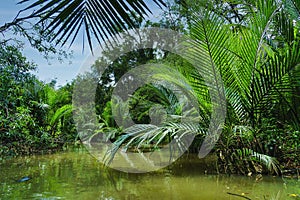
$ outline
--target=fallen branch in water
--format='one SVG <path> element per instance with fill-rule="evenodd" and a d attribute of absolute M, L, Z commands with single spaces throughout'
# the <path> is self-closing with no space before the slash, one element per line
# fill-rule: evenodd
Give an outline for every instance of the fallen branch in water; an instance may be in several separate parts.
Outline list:
<path fill-rule="evenodd" d="M 244 198 L 248 200 L 252 200 L 251 199 L 245 196 L 241 195 L 228 192 L 227 193 L 227 194 L 240 197 Z"/>

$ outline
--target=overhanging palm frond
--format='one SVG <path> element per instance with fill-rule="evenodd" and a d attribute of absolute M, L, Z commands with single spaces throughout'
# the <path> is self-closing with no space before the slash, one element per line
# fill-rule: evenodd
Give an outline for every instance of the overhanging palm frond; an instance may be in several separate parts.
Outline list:
<path fill-rule="evenodd" d="M 135 21 L 139 18 L 144 16 L 151 12 L 149 8 L 150 3 L 149 0 L 147 5 L 145 0 L 101 0 L 103 1 L 95 0 L 37 0 L 33 1 L 29 0 L 23 0 L 18 3 L 21 4 L 27 2 L 33 2 L 21 11 L 34 11 L 30 16 L 34 17 L 38 16 L 42 19 L 37 23 L 43 23 L 49 20 L 49 24 L 45 28 L 49 34 L 54 34 L 52 41 L 56 40 L 56 44 L 60 43 L 63 45 L 70 40 L 70 46 L 74 42 L 80 30 L 83 30 L 89 44 L 91 51 L 92 49 L 92 40 L 93 36 L 98 42 L 104 41 L 113 35 L 123 30 L 126 30 L 135 27 Z M 152 0 L 157 6 L 165 6 L 164 0 Z"/>
<path fill-rule="evenodd" d="M 150 148 L 154 150 L 170 142 L 170 140 L 174 140 L 173 146 L 177 148 L 180 152 L 185 152 L 188 148 L 185 139 L 186 136 L 197 135 L 201 135 L 204 137 L 207 133 L 207 129 L 201 127 L 198 123 L 188 122 L 178 123 L 170 122 L 159 126 L 148 124 L 136 124 L 124 130 L 125 135 L 123 135 L 116 140 L 113 145 L 111 149 L 109 149 L 105 157 L 105 159 L 109 164 L 113 159 L 118 150 L 121 148 L 126 151 L 130 148 L 136 149 L 138 150 L 150 145 Z"/>

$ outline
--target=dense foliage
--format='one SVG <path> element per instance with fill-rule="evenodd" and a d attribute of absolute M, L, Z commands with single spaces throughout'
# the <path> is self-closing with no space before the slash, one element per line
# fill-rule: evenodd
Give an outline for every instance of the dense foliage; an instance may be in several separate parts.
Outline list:
<path fill-rule="evenodd" d="M 224 85 L 227 104 L 227 115 L 222 134 L 214 152 L 218 157 L 218 170 L 228 173 L 237 173 L 248 174 L 266 172 L 281 174 L 281 168 L 299 168 L 299 110 L 299 65 L 300 58 L 299 9 L 292 1 L 270 1 L 250 1 L 246 3 L 242 1 L 223 3 L 216 1 L 190 1 L 188 6 L 184 7 L 176 5 L 172 6 L 160 25 L 184 32 L 196 41 L 197 50 L 191 52 L 192 56 L 200 58 L 199 63 L 206 74 L 213 73 L 212 69 L 220 72 Z M 169 141 L 168 137 L 178 134 L 187 134 L 198 130 L 194 145 L 200 145 L 207 133 L 211 112 L 211 106 L 208 90 L 202 78 L 188 62 L 171 53 L 160 60 L 154 57 L 152 62 L 160 62 L 168 64 L 187 79 L 197 95 L 201 118 L 199 123 L 179 123 L 173 120 L 158 125 L 148 126 L 151 116 L 151 107 L 158 103 L 166 110 L 169 117 L 182 114 L 179 110 L 171 112 L 162 101 L 158 102 L 155 99 L 166 99 L 175 107 L 176 101 L 168 100 L 168 94 L 162 91 L 157 94 L 157 87 L 151 89 L 147 86 L 137 91 L 130 101 L 132 111 L 131 116 L 137 124 L 125 130 L 129 134 L 114 135 L 116 140 L 115 144 L 120 148 L 128 149 L 128 147 L 142 149 L 146 146 L 152 145 L 154 150 L 160 145 Z M 117 148 L 113 148 L 110 156 L 114 156 Z M 188 26 L 180 26 L 186 22 Z M 192 145 L 191 149 L 196 149 Z"/>
<path fill-rule="evenodd" d="M 167 9 L 159 22 L 145 24 L 141 18 L 124 15 L 123 20 L 130 19 L 130 27 L 156 26 L 175 30 L 188 36 L 193 40 L 189 55 L 197 59 L 198 63 L 205 74 L 210 74 L 213 83 L 218 83 L 216 72 L 220 73 L 224 86 L 224 95 L 226 99 L 226 121 L 221 125 L 223 130 L 220 138 L 212 153 L 218 157 L 217 166 L 219 172 L 248 174 L 265 172 L 280 174 L 283 168 L 292 169 L 299 169 L 300 134 L 299 130 L 300 106 L 300 8 L 298 1 L 286 0 L 281 1 L 271 0 L 248 0 L 222 1 L 212 0 L 200 1 L 188 0 L 175 3 L 166 3 Z M 222 93 L 220 88 L 208 88 L 203 78 L 189 61 L 177 55 L 157 49 L 141 49 L 129 36 L 124 43 L 134 46 L 134 50 L 115 59 L 109 52 L 103 52 L 103 56 L 92 65 L 92 73 L 76 78 L 77 83 L 86 78 L 98 80 L 95 101 L 98 124 L 86 124 L 86 132 L 93 130 L 88 141 L 92 143 L 97 142 L 103 132 L 115 144 L 110 153 L 112 159 L 117 150 L 121 148 L 128 151 L 142 150 L 155 151 L 179 135 L 196 134 L 195 140 L 189 148 L 190 152 L 197 150 L 209 132 L 209 125 L 213 108 L 209 89 Z M 1 83 L 0 98 L 0 121 L 1 153 L 13 154 L 30 152 L 44 147 L 48 149 L 60 147 L 68 141 L 74 141 L 76 137 L 75 128 L 71 113 L 72 90 L 73 84 L 65 86 L 57 90 L 52 83 L 46 84 L 39 81 L 29 72 L 34 69 L 14 46 L 3 45 L 0 50 Z M 183 79 L 193 91 L 198 105 L 199 118 L 192 118 L 185 122 L 180 121 L 184 106 L 189 103 L 187 99 L 179 98 L 167 85 L 151 83 L 137 89 L 125 103 L 111 97 L 117 83 L 125 73 L 142 64 L 154 65 L 158 63 L 168 65 L 177 75 L 173 77 L 164 77 L 176 86 L 180 86 Z M 79 30 L 81 23 L 69 23 L 73 20 L 78 20 L 85 16 L 75 16 L 75 11 L 71 12 L 72 16 L 63 20 L 59 16 L 66 16 L 68 9 L 64 9 L 57 15 L 54 5 L 44 6 L 36 14 L 50 11 L 48 17 L 55 15 L 54 21 L 48 26 L 55 32 L 60 23 L 62 29 L 70 26 Z M 112 104 L 118 107 L 114 107 L 121 116 L 126 106 L 130 109 L 130 116 L 136 124 L 125 130 L 117 125 L 112 114 Z M 99 35 L 98 25 L 94 19 L 84 20 L 87 35 L 91 31 Z M 118 45 L 113 47 L 117 53 L 122 51 L 122 46 Z M 52 38 L 69 39 L 70 35 L 65 38 L 57 33 Z M 117 19 L 109 23 L 119 23 Z M 192 108 L 188 113 L 195 113 Z M 183 145 L 178 141 L 177 146 Z M 88 40 L 91 46 L 90 35 Z M 114 28 L 110 33 L 115 33 Z"/>
<path fill-rule="evenodd" d="M 72 121 L 71 114 L 72 109 L 71 102 L 71 86 L 67 85 L 59 90 L 55 90 L 53 83 L 46 84 L 38 80 L 32 73 L 35 68 L 34 64 L 27 61 L 25 57 L 20 53 L 17 47 L 4 45 L 0 47 L 0 82 L 1 86 L 0 91 L 0 154 L 9 155 L 27 154 L 43 150 L 48 150 L 61 148 L 64 143 L 74 141 L 75 136 L 75 127 Z"/>

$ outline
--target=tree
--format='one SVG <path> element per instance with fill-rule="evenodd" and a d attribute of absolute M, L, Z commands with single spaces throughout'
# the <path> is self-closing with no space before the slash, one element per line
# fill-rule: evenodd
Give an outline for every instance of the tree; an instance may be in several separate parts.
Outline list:
<path fill-rule="evenodd" d="M 0 152 L 1 154 L 6 151 L 10 154 L 15 154 L 19 152 L 27 153 L 31 151 L 30 148 L 36 147 L 36 143 L 38 140 L 42 143 L 44 142 L 43 137 L 46 132 L 45 121 L 47 109 L 44 103 L 45 97 L 41 88 L 43 84 L 34 76 L 29 71 L 35 69 L 34 65 L 26 60 L 26 59 L 19 51 L 17 47 L 3 45 L 0 49 L 0 82 L 1 86 L 0 93 L 0 131 L 1 145 Z"/>
<path fill-rule="evenodd" d="M 54 89 L 54 83 L 46 84 L 38 80 L 31 72 L 35 69 L 35 65 L 29 62 L 21 53 L 18 46 L 2 45 L 0 48 L 0 134 L 0 155 L 10 155 L 27 154 L 46 149 L 58 149 L 68 142 L 74 142 L 76 135 L 75 126 L 72 117 L 71 93 L 72 85 L 67 85 L 57 90 Z"/>

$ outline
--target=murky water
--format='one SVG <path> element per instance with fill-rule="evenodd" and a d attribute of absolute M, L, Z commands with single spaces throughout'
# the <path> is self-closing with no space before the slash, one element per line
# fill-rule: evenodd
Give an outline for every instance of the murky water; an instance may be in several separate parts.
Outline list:
<path fill-rule="evenodd" d="M 211 166 L 207 165 L 204 161 L 192 156 L 182 159 L 175 164 L 159 171 L 143 174 L 130 174 L 106 168 L 93 157 L 85 151 L 80 151 L 59 153 L 51 155 L 46 155 L 23 157 L 0 161 L 0 199 L 78 199 L 82 200 L 107 199 L 170 199 L 174 200 L 181 199 L 217 199 L 215 200 L 224 199 L 228 200 L 243 199 L 270 199 L 299 199 L 300 189 L 300 184 L 297 180 L 283 179 L 280 177 L 270 177 L 264 176 L 262 180 L 258 181 L 253 177 L 248 177 L 221 175 L 205 175 L 203 170 L 210 170 Z M 32 179 L 24 182 L 16 182 L 16 180 L 28 175 Z M 227 193 L 237 194 L 242 196 L 234 196 Z"/>

